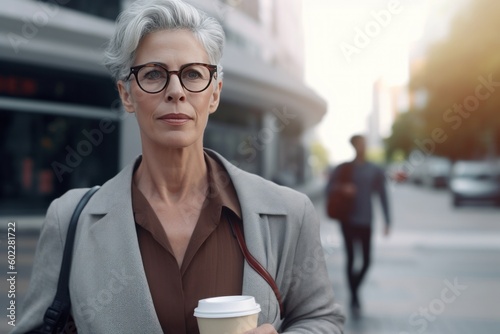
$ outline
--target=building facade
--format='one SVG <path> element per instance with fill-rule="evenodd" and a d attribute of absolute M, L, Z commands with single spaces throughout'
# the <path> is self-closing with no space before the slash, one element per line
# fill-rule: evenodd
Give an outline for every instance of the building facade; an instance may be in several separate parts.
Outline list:
<path fill-rule="evenodd" d="M 131 1 L 90 1 L 76 0 L 22 1 L 0 0 L 0 127 L 2 163 L 0 185 L 0 215 L 12 217 L 31 214 L 37 217 L 44 214 L 49 202 L 71 188 L 101 184 L 114 175 L 140 153 L 139 131 L 134 117 L 123 112 L 115 86 L 102 64 L 104 48 L 114 29 L 114 20 L 122 7 Z M 300 19 L 300 1 L 269 0 L 251 1 L 226 0 L 222 1 L 191 0 L 191 3 L 219 19 L 225 29 L 227 42 L 223 60 L 224 84 L 219 110 L 211 116 L 204 138 L 205 146 L 216 150 L 241 168 L 286 185 L 299 188 L 311 181 L 307 138 L 311 130 L 322 118 L 326 111 L 326 102 L 303 83 L 303 43 Z"/>

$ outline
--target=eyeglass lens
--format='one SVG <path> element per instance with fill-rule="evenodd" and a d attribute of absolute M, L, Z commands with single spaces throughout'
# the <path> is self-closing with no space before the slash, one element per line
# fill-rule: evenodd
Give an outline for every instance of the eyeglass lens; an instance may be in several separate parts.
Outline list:
<path fill-rule="evenodd" d="M 192 92 L 200 92 L 207 88 L 211 80 L 211 74 L 209 69 L 203 65 L 194 64 L 181 68 L 180 73 L 177 73 L 182 85 L 188 90 Z M 137 74 L 138 83 L 145 92 L 155 93 L 164 89 L 169 79 L 169 74 L 167 70 L 160 66 L 155 64 L 142 67 Z"/>

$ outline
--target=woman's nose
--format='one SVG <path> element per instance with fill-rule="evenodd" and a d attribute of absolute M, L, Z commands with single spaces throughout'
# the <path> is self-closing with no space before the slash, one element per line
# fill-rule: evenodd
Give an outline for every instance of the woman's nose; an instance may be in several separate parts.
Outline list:
<path fill-rule="evenodd" d="M 183 87 L 177 74 L 176 73 L 170 75 L 170 79 L 166 88 L 166 97 L 168 101 L 179 101 L 177 100 L 183 101 L 185 98 L 185 92 Z"/>

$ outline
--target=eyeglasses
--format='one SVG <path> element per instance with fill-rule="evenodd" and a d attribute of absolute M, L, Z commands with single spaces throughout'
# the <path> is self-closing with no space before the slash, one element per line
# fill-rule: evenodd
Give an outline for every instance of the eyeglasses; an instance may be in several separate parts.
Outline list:
<path fill-rule="evenodd" d="M 136 66 L 130 68 L 130 72 L 126 80 L 128 80 L 132 74 L 135 76 L 137 83 L 142 90 L 151 94 L 159 93 L 166 88 L 170 80 L 171 74 L 176 74 L 178 77 L 182 86 L 188 91 L 196 93 L 201 92 L 207 89 L 211 82 L 213 77 L 217 75 L 217 66 L 215 65 L 200 63 L 191 63 L 183 65 L 176 71 L 169 71 L 159 63 L 149 63 Z"/>

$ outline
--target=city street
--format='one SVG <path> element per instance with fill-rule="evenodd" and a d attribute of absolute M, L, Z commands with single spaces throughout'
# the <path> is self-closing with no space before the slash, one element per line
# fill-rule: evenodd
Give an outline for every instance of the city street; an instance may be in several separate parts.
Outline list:
<path fill-rule="evenodd" d="M 500 209 L 486 206 L 473 206 L 453 209 L 447 191 L 422 188 L 411 185 L 391 185 L 389 189 L 392 207 L 394 225 L 391 234 L 388 238 L 383 237 L 380 211 L 376 211 L 377 225 L 371 269 L 361 290 L 362 314 L 355 319 L 346 307 L 349 299 L 343 269 L 344 263 L 342 243 L 337 223 L 325 217 L 322 199 L 314 201 L 322 221 L 322 236 L 329 272 L 337 298 L 347 315 L 346 334 L 400 334 L 417 333 L 488 334 L 500 332 Z M 16 307 L 22 301 L 28 284 L 37 236 L 34 232 L 26 233 L 18 230 L 16 244 L 17 279 L 16 284 Z M 0 255 L 6 269 L 7 248 L 6 232 L 2 230 Z M 5 310 L 9 301 L 7 295 L 8 287 L 6 279 L 2 280 L 0 300 Z M 10 328 L 4 315 L 0 325 L 0 333 L 6 333 Z"/>
<path fill-rule="evenodd" d="M 349 297 L 344 272 L 343 248 L 337 223 L 325 217 L 322 201 L 315 202 L 322 218 L 322 237 L 329 269 L 338 302 L 342 305 L 348 317 L 346 334 L 392 334 L 423 333 L 482 334 L 499 333 L 500 326 L 500 209 L 481 205 L 453 209 L 447 191 L 405 185 L 390 185 L 394 226 L 388 239 L 382 236 L 381 211 L 377 211 L 377 224 L 371 268 L 361 289 L 362 313 L 357 319 L 348 312 Z"/>

